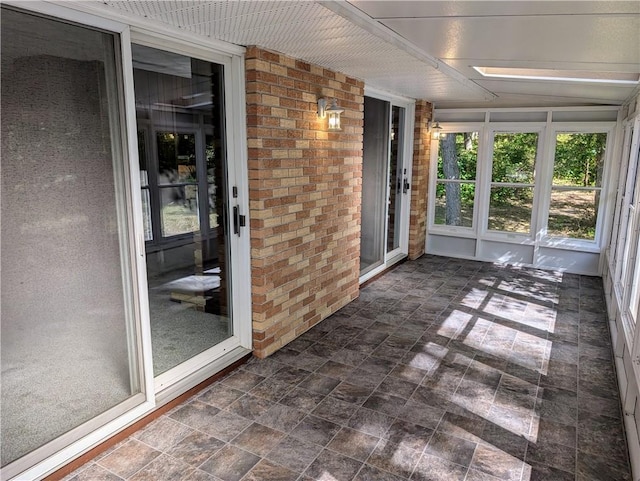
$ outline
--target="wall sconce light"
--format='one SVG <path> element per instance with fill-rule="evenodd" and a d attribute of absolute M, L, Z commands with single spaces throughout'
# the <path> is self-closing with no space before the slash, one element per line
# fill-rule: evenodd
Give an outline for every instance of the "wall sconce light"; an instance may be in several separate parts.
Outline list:
<path fill-rule="evenodd" d="M 339 108 L 337 104 L 337 100 L 333 99 L 330 105 L 331 106 L 327 106 L 327 100 L 324 98 L 320 98 L 318 101 L 318 118 L 323 119 L 328 116 L 328 131 L 341 131 L 341 122 L 340 115 L 345 111 Z"/>
<path fill-rule="evenodd" d="M 437 140 L 441 138 L 443 128 L 440 125 L 438 121 L 433 122 L 432 120 L 430 123 L 429 121 L 428 129 L 431 133 L 432 137 L 432 139 Z"/>

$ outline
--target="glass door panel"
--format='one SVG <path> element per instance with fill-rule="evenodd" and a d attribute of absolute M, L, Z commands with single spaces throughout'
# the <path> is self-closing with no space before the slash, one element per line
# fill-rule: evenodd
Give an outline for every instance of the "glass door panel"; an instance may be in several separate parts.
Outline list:
<path fill-rule="evenodd" d="M 389 102 L 365 96 L 364 115 L 363 163 L 362 184 L 361 236 L 360 276 L 384 263 L 385 249 L 386 211 L 388 176 L 389 133 Z"/>
<path fill-rule="evenodd" d="M 387 253 L 400 247 L 401 228 L 403 201 L 402 193 L 407 191 L 408 186 L 405 182 L 403 158 L 405 109 L 394 105 L 392 109 L 389 167 L 388 205 L 387 222 Z"/>
<path fill-rule="evenodd" d="M 119 133 L 120 115 L 116 72 L 117 42 L 114 35 L 2 7 L 2 140 L 1 363 L 2 371 L 1 418 L 3 479 L 13 476 L 12 471 L 22 471 L 66 445 L 72 443 L 101 424 L 106 424 L 144 400 L 133 314 L 130 306 L 135 305 L 129 246 L 131 242 L 123 178 L 125 172 Z M 53 439 L 58 444 L 33 452 Z M 30 452 L 29 459 L 17 460 Z"/>
<path fill-rule="evenodd" d="M 152 133 L 139 148 L 141 176 L 147 179 L 148 184 L 143 186 L 143 193 L 148 192 L 152 235 L 147 237 L 146 249 L 154 372 L 156 376 L 173 368 L 233 336 L 230 304 L 228 231 L 222 221 L 227 192 L 226 185 L 227 166 L 225 156 L 223 123 L 223 66 L 213 63 L 138 45 L 133 45 L 134 75 L 138 128 Z"/>

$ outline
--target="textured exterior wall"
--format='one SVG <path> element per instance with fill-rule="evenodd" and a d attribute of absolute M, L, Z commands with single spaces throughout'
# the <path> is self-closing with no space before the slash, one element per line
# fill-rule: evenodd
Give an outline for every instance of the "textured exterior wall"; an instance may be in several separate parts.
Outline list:
<path fill-rule="evenodd" d="M 412 177 L 411 202 L 408 257 L 413 260 L 424 254 L 425 250 L 427 215 L 427 201 L 431 140 L 426 123 L 432 118 L 432 104 L 420 99 L 416 104 Z"/>
<path fill-rule="evenodd" d="M 252 298 L 254 354 L 259 357 L 266 357 L 358 296 L 364 85 L 361 81 L 257 47 L 247 49 L 246 64 L 249 164 L 249 187 L 251 228 Z M 342 114 L 343 132 L 326 132 L 326 121 L 317 120 L 317 97 L 337 98 Z"/>

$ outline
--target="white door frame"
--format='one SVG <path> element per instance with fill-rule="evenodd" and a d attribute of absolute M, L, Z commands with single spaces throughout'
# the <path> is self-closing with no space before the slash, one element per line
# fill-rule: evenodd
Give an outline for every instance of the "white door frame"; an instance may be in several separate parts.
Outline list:
<path fill-rule="evenodd" d="M 395 95 L 373 88 L 365 86 L 365 96 L 389 102 L 390 104 L 388 125 L 391 125 L 392 107 L 397 106 L 405 109 L 405 115 L 402 152 L 403 168 L 407 172 L 404 176 L 409 183 L 409 188 L 402 203 L 401 210 L 400 235 L 400 247 L 389 252 L 386 251 L 388 229 L 385 224 L 383 244 L 385 248 L 384 263 L 360 277 L 360 283 L 365 282 L 403 259 L 408 255 L 409 223 L 411 200 L 412 167 L 413 163 L 413 147 L 415 116 L 415 100 Z M 388 220 L 388 202 L 384 214 Z M 385 187 L 389 186 L 387 180 Z M 384 197 L 388 199 L 389 193 Z"/>
<path fill-rule="evenodd" d="M 159 375 L 155 379 L 155 391 L 161 399 L 170 399 L 191 384 L 195 385 L 214 374 L 221 369 L 219 359 L 240 348 L 246 350 L 251 350 L 251 329 L 250 248 L 248 228 L 241 229 L 239 236 L 234 234 L 229 227 L 227 238 L 231 253 L 231 264 L 230 289 L 232 293 L 232 313 L 233 333 L 231 337 Z M 234 206 L 238 206 L 243 215 L 248 216 L 248 199 L 246 129 L 239 121 L 233 109 L 244 100 L 244 84 L 239 81 L 244 78 L 243 62 L 234 61 L 235 56 L 213 51 L 200 45 L 174 39 L 158 33 L 152 33 L 133 27 L 130 42 L 219 64 L 223 66 L 225 88 L 225 144 L 227 148 L 227 192 L 231 193 L 236 188 L 239 197 L 227 199 L 227 219 L 232 220 Z M 132 178 L 132 188 L 135 192 L 140 190 L 139 174 Z M 128 136 L 137 135 L 134 104 L 134 119 L 127 118 L 133 129 Z M 132 87 L 129 96 L 134 95 L 133 86 L 133 69 L 125 74 Z M 143 315 L 143 319 L 149 319 L 148 302 L 144 303 L 147 310 Z M 142 212 L 142 204 L 134 205 L 136 212 Z M 146 277 L 141 292 L 147 292 Z M 197 382 L 191 376 L 197 373 Z"/>
<path fill-rule="evenodd" d="M 234 335 L 228 340 L 170 371 L 171 375 L 154 379 L 146 275 L 145 248 L 137 143 L 137 132 L 131 48 L 132 37 L 148 44 L 156 43 L 158 48 L 179 52 L 224 65 L 226 126 L 229 188 L 236 186 L 238 195 L 228 201 L 228 220 L 235 205 L 248 220 L 249 209 L 244 60 L 244 48 L 193 34 L 138 17 L 132 17 L 98 3 L 56 1 L 58 2 L 5 0 L 4 4 L 28 11 L 113 33 L 119 39 L 121 70 L 118 74 L 122 89 L 120 101 L 120 118 L 125 121 L 121 127 L 123 167 L 125 173 L 124 186 L 131 203 L 128 207 L 128 225 L 130 237 L 132 287 L 134 298 L 133 315 L 135 319 L 136 347 L 139 354 L 141 394 L 136 397 L 134 403 L 126 401 L 113 410 L 126 406 L 126 411 L 105 423 L 100 415 L 77 428 L 89 433 L 72 442 L 64 435 L 11 464 L 11 470 L 2 469 L 2 478 L 14 477 L 21 480 L 40 479 L 56 471 L 71 461 L 152 412 L 158 407 L 198 384 L 248 354 L 252 348 L 250 243 L 248 226 L 239 237 L 230 232 L 228 238 L 231 249 L 232 273 L 230 287 L 234 297 L 233 307 Z M 48 455 L 44 460 L 37 462 L 31 454 Z"/>

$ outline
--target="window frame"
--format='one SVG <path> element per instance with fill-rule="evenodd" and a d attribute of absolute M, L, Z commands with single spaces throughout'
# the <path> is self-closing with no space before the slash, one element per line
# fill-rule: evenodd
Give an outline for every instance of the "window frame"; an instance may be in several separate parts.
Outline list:
<path fill-rule="evenodd" d="M 640 114 L 631 122 L 633 135 L 629 139 L 629 149 L 625 149 L 627 163 L 627 173 L 631 167 L 635 172 L 635 176 L 628 175 L 625 180 L 620 209 L 621 216 L 614 261 L 615 268 L 613 278 L 614 291 L 618 299 L 622 323 L 628 345 L 633 345 L 637 356 L 640 351 L 640 331 L 637 327 L 639 305 L 632 306 L 631 302 L 634 296 L 638 296 L 638 291 L 640 284 L 640 180 L 638 176 L 640 172 Z"/>
<path fill-rule="evenodd" d="M 486 144 L 484 150 L 486 160 L 483 164 L 483 194 L 481 198 L 481 210 L 480 214 L 482 221 L 480 233 L 480 238 L 504 242 L 516 242 L 522 244 L 531 244 L 535 241 L 538 228 L 537 222 L 540 205 L 540 192 L 539 183 L 544 157 L 543 152 L 545 133 L 545 124 L 540 122 L 522 122 L 514 123 L 494 122 L 489 124 L 487 131 Z M 509 134 L 512 133 L 536 133 L 538 137 L 533 175 L 534 183 L 496 183 L 492 182 L 493 166 L 493 157 L 496 134 Z M 501 231 L 489 229 L 488 224 L 488 218 L 490 206 L 490 195 L 493 184 L 503 184 L 507 186 L 512 185 L 533 188 L 533 199 L 529 233 Z"/>
<path fill-rule="evenodd" d="M 385 195 L 386 201 L 384 211 L 385 227 L 382 241 L 384 248 L 382 263 L 364 273 L 359 272 L 359 283 L 362 284 L 404 259 L 408 256 L 409 246 L 409 227 L 412 193 L 413 189 L 411 185 L 413 172 L 413 151 L 415 116 L 415 100 L 391 94 L 372 87 L 365 86 L 364 96 L 389 103 L 388 126 L 392 126 L 392 111 L 394 106 L 404 109 L 403 131 L 401 136 L 403 143 L 399 148 L 398 158 L 402 158 L 404 174 L 403 178 L 409 182 L 406 199 L 402 202 L 400 228 L 400 247 L 387 252 L 387 242 L 388 228 L 387 223 L 389 216 L 388 210 L 389 188 L 388 181 L 389 177 L 388 164 L 390 157 L 391 141 L 387 146 L 387 182 L 385 182 Z"/>
<path fill-rule="evenodd" d="M 627 192 L 626 194 L 628 178 L 622 176 L 618 176 L 615 207 L 614 208 L 614 217 L 611 229 L 608 250 L 608 262 L 610 271 L 615 278 L 616 266 L 615 258 L 617 258 L 619 252 L 620 236 L 623 223 L 626 219 L 623 210 L 624 204 L 628 197 Z M 627 172 L 630 164 L 630 161 L 634 128 L 634 121 L 623 123 L 621 130 L 623 139 L 621 161 L 617 171 L 621 172 Z"/>
<path fill-rule="evenodd" d="M 431 141 L 430 164 L 428 203 L 427 222 L 429 231 L 435 233 L 455 235 L 461 237 L 465 237 L 476 238 L 478 230 L 478 199 L 479 185 L 481 185 L 481 171 L 480 167 L 485 131 L 485 124 L 480 122 L 466 122 L 462 123 L 451 122 L 442 125 L 441 134 L 476 132 L 478 133 L 478 150 L 476 160 L 476 173 L 474 181 L 470 181 L 438 179 L 438 160 L 440 141 L 435 139 Z M 459 226 L 454 226 L 435 223 L 435 215 L 436 193 L 438 182 L 444 180 L 448 183 L 465 183 L 475 185 L 474 198 L 474 204 L 471 227 Z"/>
<path fill-rule="evenodd" d="M 549 247 L 580 250 L 592 252 L 602 252 L 602 240 L 606 237 L 603 231 L 605 221 L 606 211 L 612 208 L 606 201 L 614 190 L 611 184 L 612 154 L 616 122 L 553 122 L 547 130 L 548 142 L 545 157 L 547 161 L 544 165 L 545 170 L 542 174 L 545 179 L 543 183 L 544 198 L 541 202 L 540 209 L 540 228 L 538 233 L 540 247 Z M 555 236 L 547 234 L 551 195 L 553 188 L 553 174 L 555 163 L 556 141 L 557 135 L 565 133 L 572 134 L 605 133 L 607 137 L 603 162 L 603 170 L 601 186 L 583 189 L 598 191 L 605 194 L 600 196 L 599 204 L 596 208 L 596 223 L 594 240 Z"/>

